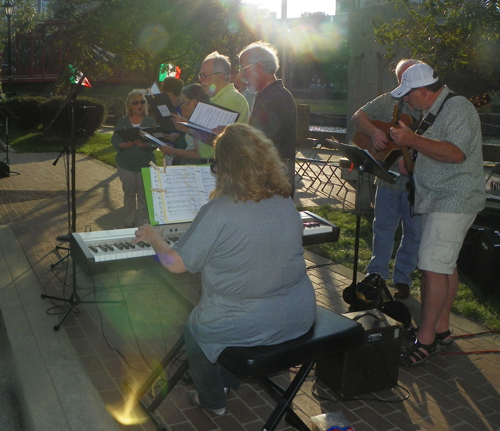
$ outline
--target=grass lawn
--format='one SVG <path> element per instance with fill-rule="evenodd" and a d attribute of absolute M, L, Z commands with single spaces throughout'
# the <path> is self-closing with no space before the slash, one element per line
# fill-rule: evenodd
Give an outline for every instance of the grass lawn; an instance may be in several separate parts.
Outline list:
<path fill-rule="evenodd" d="M 341 237 L 337 243 L 330 243 L 308 247 L 313 252 L 342 264 L 352 269 L 354 261 L 354 248 L 356 217 L 354 213 L 341 210 L 328 205 L 320 207 L 312 207 L 308 209 L 340 227 L 341 231 Z M 484 295 L 480 289 L 465 277 L 461 277 L 458 295 L 454 305 L 454 311 L 479 323 L 484 324 L 492 330 L 500 330 L 500 296 L 494 297 Z M 60 152 L 66 144 L 70 144 L 68 139 L 55 136 L 47 136 L 41 133 L 32 133 L 18 132 L 14 129 L 9 136 L 12 149 L 17 152 Z M 110 143 L 111 135 L 99 133 L 88 139 L 76 138 L 74 144 L 77 152 L 93 157 L 115 167 L 115 151 Z M 361 220 L 361 234 L 359 252 L 358 271 L 363 272 L 366 267 L 371 256 L 372 216 L 363 216 Z M 413 295 L 419 295 L 420 280 L 417 272 L 414 272 Z M 157 151 L 157 164 L 162 165 L 162 153 Z M 400 243 L 397 238 L 395 244 Z"/>
<path fill-rule="evenodd" d="M 26 133 L 14 131 L 10 136 L 11 146 L 16 152 L 59 152 L 67 145 L 75 145 L 76 152 L 90 156 L 106 163 L 112 166 L 116 166 L 115 161 L 116 152 L 110 142 L 112 134 L 108 133 L 97 133 L 93 136 L 89 138 L 75 138 L 73 144 L 69 138 L 64 138 L 57 135 L 46 135 L 42 133 Z M 158 165 L 162 165 L 163 156 L 160 151 L 155 152 Z"/>
<path fill-rule="evenodd" d="M 329 243 L 307 247 L 311 252 L 327 257 L 352 269 L 354 261 L 354 250 L 355 238 L 356 216 L 353 212 L 347 212 L 328 205 L 318 207 L 304 208 L 313 212 L 339 226 L 341 230 L 341 235 L 338 243 Z M 466 277 L 460 274 L 459 290 L 453 306 L 454 311 L 472 320 L 485 325 L 492 330 L 500 330 L 500 296 L 485 295 L 478 286 Z M 371 257 L 372 231 L 373 216 L 363 215 L 361 218 L 358 272 L 364 272 Z M 420 293 L 420 274 L 415 270 L 413 278 L 412 294 L 419 297 Z M 394 251 L 395 252 L 401 237 L 401 231 L 397 230 Z"/>
<path fill-rule="evenodd" d="M 315 112 L 329 114 L 347 114 L 347 100 L 332 100 L 310 99 L 296 99 L 296 104 L 306 104 L 310 105 L 310 111 Z"/>

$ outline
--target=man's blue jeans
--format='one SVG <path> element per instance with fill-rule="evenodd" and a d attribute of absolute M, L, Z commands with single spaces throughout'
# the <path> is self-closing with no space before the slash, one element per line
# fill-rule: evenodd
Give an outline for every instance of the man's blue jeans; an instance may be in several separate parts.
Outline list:
<path fill-rule="evenodd" d="M 389 277 L 389 264 L 393 251 L 395 234 L 401 220 L 403 231 L 401 242 L 396 253 L 393 276 L 393 283 L 412 284 L 411 275 L 418 265 L 418 252 L 421 235 L 421 217 L 417 215 L 411 218 L 408 198 L 408 192 L 384 187 L 378 186 L 375 199 L 375 217 L 373 223 L 373 234 L 372 257 L 367 268 L 366 273 L 379 273 L 386 281 Z"/>

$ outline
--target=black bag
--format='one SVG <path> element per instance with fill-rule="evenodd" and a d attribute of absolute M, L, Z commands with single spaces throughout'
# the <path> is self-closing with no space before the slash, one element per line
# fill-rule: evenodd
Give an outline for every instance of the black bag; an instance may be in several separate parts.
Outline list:
<path fill-rule="evenodd" d="M 377 309 L 392 318 L 400 322 L 406 328 L 410 327 L 411 323 L 411 314 L 407 308 L 402 302 L 394 300 L 381 275 L 377 273 L 372 273 L 365 277 L 366 278 L 355 285 L 351 285 L 344 289 L 343 294 L 344 301 L 350 305 L 349 310 L 351 312 L 368 310 L 373 309 Z"/>
<path fill-rule="evenodd" d="M 4 162 L 0 162 L 0 178 L 3 177 L 9 177 L 10 175 L 10 168 L 8 164 Z"/>

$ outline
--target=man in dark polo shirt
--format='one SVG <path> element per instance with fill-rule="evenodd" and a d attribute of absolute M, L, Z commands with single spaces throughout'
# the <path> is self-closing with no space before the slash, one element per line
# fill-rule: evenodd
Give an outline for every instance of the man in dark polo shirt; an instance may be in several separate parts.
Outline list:
<path fill-rule="evenodd" d="M 244 48 L 239 55 L 241 78 L 248 83 L 251 89 L 257 91 L 253 109 L 250 116 L 249 124 L 264 132 L 267 137 L 272 140 L 288 170 L 287 176 L 292 186 L 292 199 L 295 187 L 295 164 L 297 112 L 295 101 L 292 95 L 283 85 L 282 80 L 276 78 L 275 74 L 279 67 L 279 61 L 276 49 L 270 44 L 259 41 L 251 44 Z"/>

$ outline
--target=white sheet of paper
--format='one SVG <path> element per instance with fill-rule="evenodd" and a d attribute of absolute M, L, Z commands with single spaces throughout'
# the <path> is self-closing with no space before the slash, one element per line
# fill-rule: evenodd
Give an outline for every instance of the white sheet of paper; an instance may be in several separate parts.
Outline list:
<path fill-rule="evenodd" d="M 158 105 L 158 109 L 162 117 L 167 117 L 171 116 L 171 115 L 170 111 L 166 105 Z"/>
<path fill-rule="evenodd" d="M 153 95 L 161 93 L 160 89 L 157 84 L 158 83 L 154 82 L 150 89 L 151 94 L 153 94 Z"/>
<path fill-rule="evenodd" d="M 210 130 L 214 129 L 219 126 L 226 126 L 235 122 L 238 116 L 238 112 L 230 112 L 212 105 L 204 104 L 206 103 L 199 102 L 196 107 L 191 116 L 189 122 L 207 129 Z"/>
<path fill-rule="evenodd" d="M 209 194 L 215 187 L 215 177 L 211 174 L 209 166 L 168 166 L 166 170 L 150 168 L 153 200 L 154 220 L 160 224 L 193 220 L 201 207 L 208 202 Z"/>

